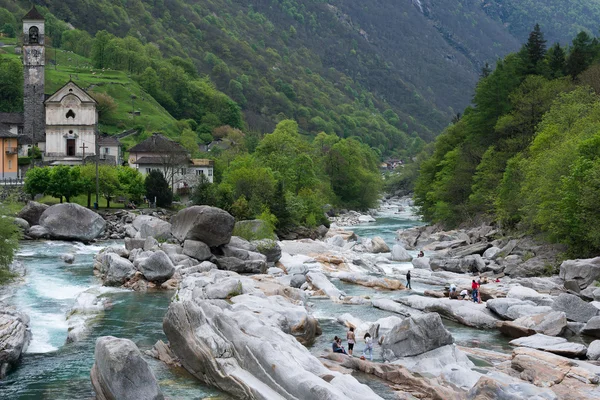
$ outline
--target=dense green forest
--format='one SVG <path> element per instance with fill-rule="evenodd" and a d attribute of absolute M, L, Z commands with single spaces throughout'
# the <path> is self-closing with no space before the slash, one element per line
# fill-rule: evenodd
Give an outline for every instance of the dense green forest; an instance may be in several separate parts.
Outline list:
<path fill-rule="evenodd" d="M 567 244 L 580 255 L 591 254 L 600 250 L 600 213 L 597 207 L 600 184 L 599 170 L 600 142 L 600 84 L 600 41 L 584 32 L 579 33 L 568 48 L 556 44 L 548 47 L 540 28 L 536 26 L 528 41 L 518 53 L 510 54 L 500 61 L 493 72 L 486 70 L 475 91 L 473 105 L 438 137 L 429 157 L 422 162 L 415 189 L 417 201 L 426 220 L 454 226 L 480 216 L 495 219 L 505 228 L 544 233 L 551 239 Z"/>

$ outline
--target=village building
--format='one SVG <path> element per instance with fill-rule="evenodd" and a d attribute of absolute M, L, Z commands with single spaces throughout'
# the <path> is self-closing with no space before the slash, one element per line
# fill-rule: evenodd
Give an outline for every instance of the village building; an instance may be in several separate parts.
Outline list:
<path fill-rule="evenodd" d="M 129 149 L 129 156 L 128 161 L 130 166 L 139 170 L 144 176 L 148 174 L 153 170 L 157 170 L 161 172 L 174 190 L 183 189 L 195 186 L 202 175 L 209 182 L 213 183 L 214 161 L 206 159 L 192 159 L 188 151 L 178 143 L 158 133 L 154 133 L 152 136 Z"/>
<path fill-rule="evenodd" d="M 96 158 L 96 144 L 98 119 L 97 104 L 93 97 L 71 80 L 53 94 L 45 96 L 45 19 L 34 6 L 23 18 L 23 41 L 22 52 L 24 81 L 23 104 L 24 113 L 0 113 L 0 132 L 5 135 L 9 132 L 18 136 L 18 156 L 26 157 L 33 146 L 38 147 L 42 154 L 42 160 L 45 165 L 79 165 Z M 120 151 L 120 144 L 116 138 L 103 137 L 98 141 L 99 149 L 99 160 L 106 164 L 120 165 L 122 158 Z"/>
<path fill-rule="evenodd" d="M 17 144 L 18 134 L 9 130 L 5 125 L 0 124 L 0 179 L 5 180 L 18 179 L 18 157 Z"/>

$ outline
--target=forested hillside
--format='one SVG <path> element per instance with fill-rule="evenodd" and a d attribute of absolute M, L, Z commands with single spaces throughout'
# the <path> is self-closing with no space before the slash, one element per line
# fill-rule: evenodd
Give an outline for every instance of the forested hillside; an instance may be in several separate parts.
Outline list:
<path fill-rule="evenodd" d="M 511 54 L 498 63 L 496 70 L 479 81 L 474 96 L 474 106 L 466 109 L 462 118 L 451 126 L 436 140 L 433 154 L 422 162 L 415 192 L 423 214 L 428 220 L 454 226 L 480 216 L 494 219 L 506 228 L 546 234 L 550 238 L 567 244 L 580 256 L 596 253 L 600 248 L 600 213 L 597 206 L 600 183 L 600 118 L 600 42 L 583 31 L 575 37 L 568 49 L 555 45 L 548 48 L 542 32 L 537 26 L 519 53 Z"/>

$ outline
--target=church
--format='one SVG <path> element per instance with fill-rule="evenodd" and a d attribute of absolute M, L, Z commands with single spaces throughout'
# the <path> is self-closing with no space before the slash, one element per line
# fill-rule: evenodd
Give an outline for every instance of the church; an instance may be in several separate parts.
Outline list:
<path fill-rule="evenodd" d="M 27 156 L 30 149 L 35 146 L 41 149 L 44 165 L 79 165 L 90 159 L 95 159 L 98 117 L 97 104 L 95 99 L 71 80 L 52 95 L 45 95 L 45 19 L 34 6 L 23 18 L 23 45 L 22 49 L 24 80 L 24 113 L 0 113 L 0 131 L 12 132 L 18 136 L 19 156 Z M 118 157 L 107 156 L 105 151 L 100 158 L 106 163 L 118 163 Z"/>

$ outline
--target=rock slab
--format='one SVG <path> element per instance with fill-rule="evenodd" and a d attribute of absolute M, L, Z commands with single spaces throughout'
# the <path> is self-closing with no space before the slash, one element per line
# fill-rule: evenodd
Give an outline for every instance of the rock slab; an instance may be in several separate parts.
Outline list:
<path fill-rule="evenodd" d="M 154 375 L 137 347 L 131 340 L 118 338 L 110 336 L 105 336 L 97 339 L 94 356 L 95 362 L 91 371 L 91 381 L 98 400 L 110 400 L 114 399 L 131 400 L 147 399 L 152 400 L 163 400 L 164 396 Z"/>
<path fill-rule="evenodd" d="M 220 246 L 226 244 L 230 241 L 235 223 L 235 218 L 222 209 L 208 206 L 193 206 L 180 211 L 171 219 L 173 236 L 181 242 L 188 240 L 195 240 L 203 242 L 210 247 Z"/>

